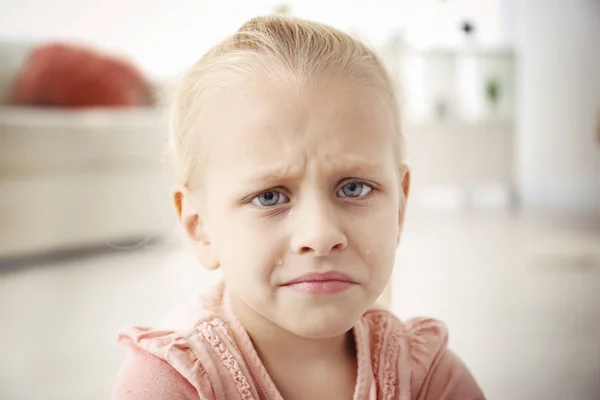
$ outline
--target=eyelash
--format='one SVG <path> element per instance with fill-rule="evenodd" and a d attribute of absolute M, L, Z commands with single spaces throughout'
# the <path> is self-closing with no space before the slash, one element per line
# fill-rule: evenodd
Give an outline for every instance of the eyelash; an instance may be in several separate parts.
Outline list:
<path fill-rule="evenodd" d="M 271 210 L 276 209 L 282 204 L 288 204 L 289 201 L 284 203 L 278 204 L 271 206 L 265 206 L 257 205 L 253 204 L 253 201 L 262 195 L 270 192 L 277 193 L 286 197 L 289 199 L 290 196 L 286 195 L 286 191 L 279 187 L 274 188 L 265 190 L 253 195 L 247 197 L 244 201 L 245 204 L 252 204 L 257 208 L 263 210 Z M 349 179 L 344 181 L 338 186 L 336 190 L 336 194 L 345 186 L 353 183 L 357 184 L 361 184 L 370 188 L 370 191 L 365 195 L 361 197 L 339 197 L 344 199 L 359 200 L 363 200 L 371 196 L 373 192 L 377 191 L 379 190 L 375 184 L 367 182 L 360 180 L 355 180 Z"/>

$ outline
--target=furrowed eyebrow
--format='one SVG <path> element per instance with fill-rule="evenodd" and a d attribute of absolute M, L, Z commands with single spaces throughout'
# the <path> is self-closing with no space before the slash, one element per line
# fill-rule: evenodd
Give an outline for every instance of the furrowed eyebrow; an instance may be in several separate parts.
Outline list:
<path fill-rule="evenodd" d="M 294 178 L 298 176 L 298 174 L 294 174 L 289 166 L 283 165 L 272 165 L 255 171 L 250 175 L 244 179 L 244 182 L 251 183 L 269 182 L 276 181 L 280 181 L 286 179 Z"/>
<path fill-rule="evenodd" d="M 327 159 L 326 164 L 327 171 L 334 173 L 353 174 L 371 174 L 379 172 L 383 169 L 380 163 L 375 162 L 362 156 L 342 156 L 334 158 L 332 157 Z M 243 182 L 252 184 L 256 183 L 271 182 L 278 182 L 284 180 L 296 179 L 300 177 L 301 173 L 296 172 L 292 166 L 284 164 L 273 164 L 265 167 L 253 172 L 242 179 Z"/>

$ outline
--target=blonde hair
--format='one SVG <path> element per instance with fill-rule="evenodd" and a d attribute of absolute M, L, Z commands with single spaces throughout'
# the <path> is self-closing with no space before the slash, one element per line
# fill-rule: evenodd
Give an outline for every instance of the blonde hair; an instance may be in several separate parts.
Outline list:
<path fill-rule="evenodd" d="M 341 31 L 326 25 L 293 17 L 277 16 L 266 16 L 252 19 L 240 27 L 238 31 L 210 50 L 182 77 L 175 94 L 171 117 L 171 140 L 178 172 L 178 184 L 189 186 L 197 166 L 201 163 L 199 148 L 203 137 L 201 125 L 197 123 L 210 96 L 228 86 L 226 82 L 217 78 L 228 73 L 229 83 L 238 83 L 258 75 L 256 71 L 264 71 L 270 79 L 279 84 L 295 85 L 301 87 L 315 81 L 320 76 L 351 76 L 361 84 L 372 86 L 383 99 L 382 103 L 391 112 L 394 119 L 394 148 L 399 164 L 403 161 L 403 147 L 399 113 L 393 84 L 383 65 L 373 51 L 356 39 Z"/>

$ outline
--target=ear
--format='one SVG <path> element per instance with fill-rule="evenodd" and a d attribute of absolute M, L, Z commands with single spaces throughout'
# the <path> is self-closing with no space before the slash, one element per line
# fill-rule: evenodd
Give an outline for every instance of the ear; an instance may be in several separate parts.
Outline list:
<path fill-rule="evenodd" d="M 401 195 L 399 203 L 398 216 L 398 232 L 397 243 L 399 244 L 403 226 L 405 221 L 406 209 L 410 188 L 410 169 L 406 164 L 402 164 L 399 169 L 399 177 L 400 181 Z"/>
<path fill-rule="evenodd" d="M 199 259 L 201 264 L 206 268 L 212 270 L 219 268 L 220 264 L 212 248 L 209 236 L 198 208 L 199 208 L 198 199 L 191 193 L 187 187 L 182 186 L 175 189 L 173 193 L 174 203 L 178 218 L 189 240 L 192 242 L 193 248 Z"/>

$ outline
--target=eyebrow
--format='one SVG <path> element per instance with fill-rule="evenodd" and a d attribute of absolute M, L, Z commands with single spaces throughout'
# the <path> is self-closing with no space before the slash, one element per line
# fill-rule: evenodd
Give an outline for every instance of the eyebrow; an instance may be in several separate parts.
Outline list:
<path fill-rule="evenodd" d="M 363 156 L 346 156 L 327 159 L 327 171 L 330 172 L 349 174 L 373 174 L 381 171 L 383 168 L 380 163 L 375 162 Z M 286 179 L 298 179 L 301 174 L 293 172 L 291 165 L 281 164 L 275 164 L 263 168 L 255 172 L 243 181 L 253 183 L 279 181 Z"/>

